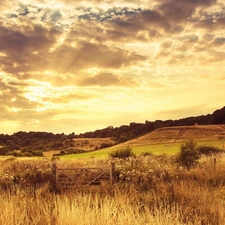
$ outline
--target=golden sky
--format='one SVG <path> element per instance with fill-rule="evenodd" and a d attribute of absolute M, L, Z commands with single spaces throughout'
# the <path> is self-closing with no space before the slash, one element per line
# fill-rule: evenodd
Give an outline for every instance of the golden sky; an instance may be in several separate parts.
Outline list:
<path fill-rule="evenodd" d="M 43 131 L 68 134 L 72 132 L 79 133 L 104 128 L 110 125 L 115 127 L 132 122 L 140 122 L 181 118 L 211 113 L 215 110 L 224 107 L 225 89 L 225 0 L 119 0 L 121 1 L 97 0 L 81 1 L 77 0 L 0 0 L 0 133 L 6 133 L 11 134 L 18 131 Z"/>

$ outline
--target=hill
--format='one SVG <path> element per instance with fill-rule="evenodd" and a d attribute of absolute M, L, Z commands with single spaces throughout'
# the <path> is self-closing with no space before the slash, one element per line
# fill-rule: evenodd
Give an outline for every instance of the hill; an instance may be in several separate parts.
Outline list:
<path fill-rule="evenodd" d="M 53 150 L 48 150 L 43 152 L 44 156 L 61 155 L 77 153 L 83 153 L 101 149 L 105 148 L 110 147 L 116 144 L 115 140 L 112 138 L 75 138 L 73 139 L 68 140 L 65 142 L 69 142 L 69 146 L 66 147 L 66 143 L 64 143 L 64 148 L 59 149 L 55 148 L 51 149 Z"/>
<path fill-rule="evenodd" d="M 213 132 L 213 125 L 225 124 L 225 107 L 224 107 L 215 111 L 211 114 L 193 117 L 189 117 L 176 120 L 167 120 L 163 121 L 161 120 L 150 121 L 146 120 L 145 123 L 138 123 L 132 122 L 128 125 L 123 125 L 119 127 L 107 126 L 109 127 L 103 129 L 79 134 L 72 133 L 68 135 L 63 133 L 55 134 L 47 132 L 38 132 L 32 131 L 28 132 L 20 131 L 11 135 L 5 134 L 0 134 L 0 155 L 30 156 L 41 156 L 43 152 L 57 150 L 57 152 L 76 153 L 104 148 L 117 144 L 120 144 L 128 141 L 128 143 L 135 143 L 135 138 L 140 139 L 142 143 L 147 142 L 147 140 L 157 141 L 167 140 L 171 142 L 177 142 L 183 135 L 187 135 L 191 132 L 189 127 L 198 124 L 198 126 L 194 128 L 195 132 L 202 133 L 203 136 L 211 138 L 211 136 L 206 134 L 200 129 L 202 125 L 211 125 L 211 132 Z M 96 139 L 91 141 L 87 139 L 92 139 Z M 166 131 L 163 134 L 162 131 Z M 90 143 L 94 141 L 96 143 Z M 160 130 L 161 134 L 158 133 Z M 183 126 L 183 128 L 179 127 Z"/>
<path fill-rule="evenodd" d="M 76 135 L 76 137 L 83 138 L 95 138 L 114 137 L 117 143 L 122 143 L 135 138 L 146 134 L 159 128 L 167 127 L 186 126 L 191 126 L 195 124 L 202 125 L 225 124 L 225 107 L 222 108 L 215 111 L 211 114 L 204 115 L 193 117 L 189 117 L 176 120 L 166 120 L 164 121 L 160 120 L 150 121 L 146 120 L 145 123 L 138 123 L 132 122 L 128 125 L 123 125 L 119 127 L 117 127 L 109 126 L 109 127 L 91 132 L 87 132 L 82 134 Z"/>
<path fill-rule="evenodd" d="M 120 145 L 140 146 L 143 145 L 148 145 L 162 143 L 168 144 L 186 141 L 192 138 L 199 141 L 206 140 L 216 140 L 221 139 L 222 141 L 225 137 L 225 126 L 224 124 L 222 125 L 202 125 L 186 126 L 166 127 L 157 129 L 149 133 L 134 139 L 127 141 Z"/>

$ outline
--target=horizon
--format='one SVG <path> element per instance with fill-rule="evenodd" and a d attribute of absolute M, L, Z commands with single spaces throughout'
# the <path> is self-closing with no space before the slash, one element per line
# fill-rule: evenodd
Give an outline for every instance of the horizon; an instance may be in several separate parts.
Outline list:
<path fill-rule="evenodd" d="M 45 130 L 41 131 L 42 130 L 38 131 L 32 130 L 28 131 L 20 130 L 10 134 L 6 133 L 0 133 L 0 134 L 7 135 L 12 135 L 19 132 L 28 132 L 26 133 L 33 132 L 43 132 L 56 134 L 60 133 L 60 134 L 62 133 L 66 135 L 68 135 L 72 133 L 74 133 L 75 135 L 79 135 L 90 132 L 94 132 L 98 130 L 102 130 L 108 127 L 118 128 L 122 126 L 128 126 L 132 123 L 139 123 L 134 121 L 127 124 L 121 124 L 118 126 L 111 126 L 111 125 L 94 130 L 90 130 L 80 133 L 71 132 L 71 133 L 66 133 L 62 131 L 60 132 L 55 133 L 50 131 L 43 131 Z M 178 121 L 183 119 L 187 119 L 192 117 L 196 118 L 195 117 L 211 115 L 217 110 L 221 110 L 221 109 L 225 108 L 225 106 L 223 106 L 223 107 L 219 109 L 215 109 L 213 112 L 205 114 L 206 115 L 199 115 L 187 117 L 179 118 L 173 120 L 173 121 L 178 120 Z M 145 122 L 138 122 L 143 124 L 147 121 L 150 122 L 156 122 L 156 120 L 152 121 L 148 120 L 145 120 Z M 220 124 L 207 124 L 210 125 L 222 125 Z M 166 121 L 166 120 L 157 119 L 157 120 Z M 193 124 L 193 126 L 196 126 L 196 124 Z M 167 119 L 170 120 L 172 119 Z M 203 125 L 206 126 L 208 125 Z M 176 127 L 178 127 L 177 125 Z"/>
<path fill-rule="evenodd" d="M 147 120 L 151 121 L 160 120 L 177 119 L 210 114 L 224 106 L 225 86 L 225 67 L 220 66 L 225 63 L 225 4 L 223 0 L 192 1 L 184 0 L 141 0 L 136 3 L 132 0 L 113 1 L 99 0 L 84 1 L 52 0 L 45 2 L 41 0 L 6 0 L 0 3 L 0 133 L 11 134 L 21 131 L 49 132 L 69 134 L 73 132 L 78 134 L 105 128 L 109 126 L 118 127 L 132 122 L 143 123 Z"/>

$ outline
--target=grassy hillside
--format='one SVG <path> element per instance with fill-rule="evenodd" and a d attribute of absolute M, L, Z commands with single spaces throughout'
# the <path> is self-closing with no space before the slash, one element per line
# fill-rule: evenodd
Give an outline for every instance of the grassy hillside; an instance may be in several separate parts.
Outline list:
<path fill-rule="evenodd" d="M 223 140 L 225 137 L 225 125 L 196 125 L 194 126 L 187 126 L 167 127 L 161 128 L 154 130 L 154 131 L 140 137 L 133 139 L 122 144 L 121 145 L 139 146 L 156 144 L 163 143 L 168 144 L 170 145 L 178 142 L 179 143 L 186 141 L 192 138 L 196 140 L 197 141 L 218 140 Z"/>
<path fill-rule="evenodd" d="M 69 147 L 63 151 L 66 153 L 71 153 L 75 152 L 79 153 L 91 152 L 95 150 L 106 148 L 113 146 L 116 143 L 114 139 L 112 138 L 75 138 L 71 141 L 70 139 L 70 147 Z M 52 149 L 51 151 L 45 151 L 43 152 L 44 156 L 51 156 L 54 154 L 60 154 L 61 150 L 56 150 Z"/>
<path fill-rule="evenodd" d="M 128 146 L 132 147 L 133 152 L 138 155 L 144 152 L 150 152 L 154 154 L 174 154 L 179 152 L 181 144 L 193 138 L 197 141 L 198 145 L 207 145 L 214 146 L 220 148 L 224 148 L 225 130 L 225 125 L 199 125 L 195 126 L 184 126 L 174 127 L 160 128 L 156 130 L 145 135 L 115 146 L 109 148 L 105 148 L 97 151 L 93 151 L 86 153 L 70 155 L 63 156 L 69 158 L 76 158 L 99 157 L 107 157 L 109 152 L 116 148 L 122 148 Z M 80 141 L 84 140 L 90 143 L 95 140 L 90 139 L 86 138 L 87 139 L 80 139 Z M 104 138 L 98 141 L 105 141 Z"/>

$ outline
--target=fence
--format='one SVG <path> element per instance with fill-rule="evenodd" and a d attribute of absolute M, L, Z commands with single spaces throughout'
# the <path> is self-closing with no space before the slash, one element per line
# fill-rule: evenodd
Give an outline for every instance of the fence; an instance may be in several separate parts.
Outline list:
<path fill-rule="evenodd" d="M 112 185 L 115 181 L 115 164 L 111 163 L 109 167 L 97 167 L 87 168 L 83 167 L 75 168 L 60 168 L 55 164 L 54 163 L 52 168 L 53 178 L 53 185 L 55 189 L 64 188 L 74 188 L 78 186 L 82 186 L 97 185 L 104 183 L 108 183 Z"/>

